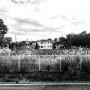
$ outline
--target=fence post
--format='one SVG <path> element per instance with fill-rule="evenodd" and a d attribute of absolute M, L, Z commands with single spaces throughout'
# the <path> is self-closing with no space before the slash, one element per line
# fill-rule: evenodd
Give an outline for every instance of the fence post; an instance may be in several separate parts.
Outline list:
<path fill-rule="evenodd" d="M 39 57 L 39 72 L 41 70 L 40 63 L 40 54 Z"/>
<path fill-rule="evenodd" d="M 20 57 L 18 55 L 18 72 L 20 72 Z"/>
<path fill-rule="evenodd" d="M 82 55 L 79 56 L 81 57 L 80 64 L 80 70 L 82 70 Z"/>
<path fill-rule="evenodd" d="M 60 72 L 61 70 L 61 54 L 60 56 Z"/>

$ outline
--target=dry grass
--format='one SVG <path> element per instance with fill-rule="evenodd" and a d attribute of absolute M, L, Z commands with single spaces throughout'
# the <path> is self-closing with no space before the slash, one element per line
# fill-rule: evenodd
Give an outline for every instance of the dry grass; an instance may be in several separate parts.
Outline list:
<path fill-rule="evenodd" d="M 52 69 L 53 69 L 58 66 L 60 69 L 63 69 L 65 65 L 72 66 L 72 67 L 77 66 L 79 66 L 80 69 L 82 64 L 85 66 L 86 64 L 86 66 L 88 65 L 89 67 L 90 61 L 90 56 L 80 56 L 76 55 L 70 56 L 71 55 L 65 56 L 60 56 L 56 55 L 58 56 L 51 55 L 53 56 L 48 55 L 44 56 L 46 55 L 40 55 L 42 56 L 36 55 L 18 55 L 16 56 L 0 56 L 0 70 L 3 71 L 4 70 L 1 70 L 2 69 L 5 67 L 9 69 L 11 71 L 16 70 L 17 72 L 18 68 L 23 69 L 24 69 L 24 71 L 39 70 L 39 68 L 42 70 L 46 69 L 46 66 L 49 65 L 50 65 Z M 21 66 L 18 66 L 19 65 Z"/>

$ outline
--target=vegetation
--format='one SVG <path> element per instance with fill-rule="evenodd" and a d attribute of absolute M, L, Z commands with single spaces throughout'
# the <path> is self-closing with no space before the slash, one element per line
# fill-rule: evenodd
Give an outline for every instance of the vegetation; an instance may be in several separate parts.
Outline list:
<path fill-rule="evenodd" d="M 1 40 L 7 32 L 7 30 L 8 30 L 6 25 L 4 23 L 2 19 L 0 19 L 0 34 Z"/>
<path fill-rule="evenodd" d="M 90 39 L 90 33 L 88 33 L 85 31 L 82 32 L 78 34 L 73 33 L 66 35 L 66 39 L 65 37 L 60 37 L 58 41 L 56 37 L 54 40 L 55 41 L 54 45 L 54 49 L 56 44 L 57 46 L 62 45 L 63 45 L 63 48 L 68 48 L 66 47 L 71 48 L 71 46 L 80 47 L 81 46 L 82 47 L 86 47 L 90 48 L 90 41 L 89 43 Z M 62 48 L 62 46 L 59 47 Z"/>
<path fill-rule="evenodd" d="M 38 58 L 38 56 L 36 57 L 37 56 L 30 57 L 32 56 L 27 56 L 21 57 L 23 56 L 7 57 L 9 56 L 5 57 L 1 57 L 0 55 L 0 75 L 2 75 L 1 80 L 4 81 L 15 81 L 17 77 L 18 80 L 20 80 L 24 78 L 30 81 L 68 81 L 66 80 L 71 81 L 83 81 L 88 80 L 89 82 L 90 78 L 90 58 L 89 56 L 85 57 L 87 56 L 66 56 L 61 58 L 61 62 L 60 63 L 60 59 L 59 57 L 55 57 L 54 56 L 55 60 L 53 60 L 53 57 L 51 61 L 50 57 L 46 57 L 46 60 L 42 55 L 40 58 L 41 60 L 39 64 L 39 62 L 37 58 Z"/>
<path fill-rule="evenodd" d="M 7 25 L 5 25 L 3 20 L 1 18 L 0 20 L 0 46 L 3 47 L 8 45 L 6 44 L 8 44 L 12 41 L 11 37 L 4 37 L 5 35 L 5 33 L 6 35 L 8 30 Z"/>
<path fill-rule="evenodd" d="M 18 80 L 20 80 L 24 78 L 30 81 L 64 81 L 69 80 L 73 81 L 78 80 L 84 81 L 82 80 L 90 80 L 90 57 L 88 56 L 83 56 L 88 54 L 90 54 L 90 33 L 88 33 L 85 31 L 82 32 L 78 34 L 69 34 L 65 36 L 67 37 L 60 37 L 59 39 L 55 38 L 54 40 L 53 47 L 55 50 L 39 50 L 38 51 L 39 47 L 37 43 L 31 44 L 34 42 L 29 42 L 30 45 L 34 45 L 31 47 L 38 50 L 35 50 L 35 54 L 38 56 L 29 56 L 24 54 L 24 52 L 22 53 L 21 51 L 21 56 L 19 53 L 20 49 L 24 47 L 26 43 L 26 41 L 19 42 L 13 43 L 9 43 L 13 40 L 12 39 L 11 37 L 4 37 L 8 30 L 6 25 L 4 25 L 4 23 L 2 19 L 0 19 L 0 46 L 2 46 L 7 45 L 5 44 L 10 44 L 10 50 L 11 48 L 12 50 L 16 49 L 17 53 L 15 52 L 16 55 L 4 56 L 6 55 L 0 55 L 0 81 L 14 81 L 18 82 Z M 64 57 L 57 57 L 57 54 L 58 55 L 67 55 Z M 73 50 L 72 46 L 76 47 Z M 48 57 L 44 57 L 43 55 L 47 55 L 47 56 Z M 50 58 L 48 55 L 52 55 Z M 59 47 L 57 50 L 55 49 L 58 47 Z M 78 55 L 83 55 L 82 57 Z M 74 56 L 69 56 L 69 55 L 73 55 Z M 27 51 L 29 52 L 29 48 Z M 40 57 L 37 55 L 41 55 Z M 52 40 L 50 39 L 49 39 L 47 40 Z M 83 47 L 85 48 L 80 48 Z M 55 54 L 56 56 L 54 56 Z M 61 48 L 63 49 L 60 49 Z"/>

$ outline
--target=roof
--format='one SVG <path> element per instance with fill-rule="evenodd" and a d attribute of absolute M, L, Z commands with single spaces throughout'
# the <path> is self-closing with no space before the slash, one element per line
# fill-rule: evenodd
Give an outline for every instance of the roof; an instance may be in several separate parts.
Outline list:
<path fill-rule="evenodd" d="M 39 40 L 36 42 L 48 42 L 53 43 L 53 40 Z"/>

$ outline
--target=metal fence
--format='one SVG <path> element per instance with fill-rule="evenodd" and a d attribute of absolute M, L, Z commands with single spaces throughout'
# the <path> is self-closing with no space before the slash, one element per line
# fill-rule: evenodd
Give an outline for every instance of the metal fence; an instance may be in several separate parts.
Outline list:
<path fill-rule="evenodd" d="M 61 71 L 65 69 L 65 67 L 71 68 L 69 67 L 78 68 L 80 70 L 81 70 L 86 67 L 88 67 L 89 70 L 90 64 L 90 56 L 88 55 L 17 55 L 15 56 L 0 56 L 0 72 L 24 72 L 39 71 L 46 71 L 44 70 L 53 71 Z"/>

